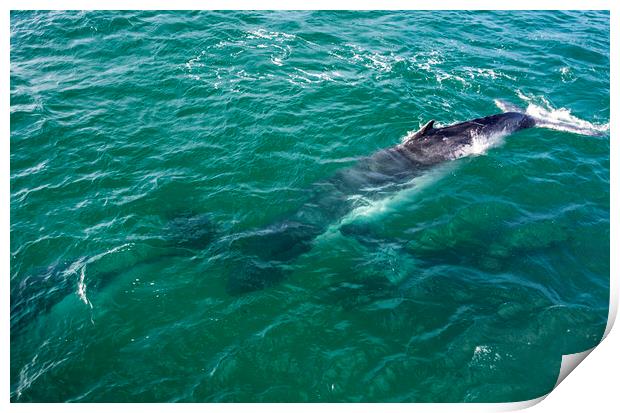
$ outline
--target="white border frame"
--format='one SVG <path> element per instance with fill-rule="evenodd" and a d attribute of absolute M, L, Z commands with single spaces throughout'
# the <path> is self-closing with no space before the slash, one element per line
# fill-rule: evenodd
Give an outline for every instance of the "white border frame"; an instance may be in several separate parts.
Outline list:
<path fill-rule="evenodd" d="M 618 48 L 619 2 L 610 0 L 585 1 L 581 0 L 528 0 L 504 1 L 476 0 L 465 3 L 454 0 L 419 0 L 414 2 L 401 0 L 363 1 L 342 0 L 336 4 L 333 0 L 314 0 L 310 1 L 288 0 L 253 1 L 243 0 L 217 0 L 213 1 L 181 0 L 170 1 L 156 0 L 147 1 L 125 0 L 64 0 L 54 1 L 32 0 L 14 1 L 2 2 L 3 12 L 0 16 L 3 41 L 0 46 L 4 64 L 4 81 L 0 85 L 3 109 L 2 128 L 5 132 L 0 148 L 4 162 L 0 163 L 2 177 L 0 210 L 3 228 L 0 237 L 3 252 L 0 256 L 4 275 L 4 285 L 0 309 L 2 324 L 1 334 L 4 346 L 0 358 L 3 369 L 0 382 L 5 390 L 0 396 L 1 405 L 5 405 L 4 411 L 38 411 L 43 408 L 47 412 L 83 410 L 85 405 L 10 403 L 10 313 L 10 238 L 10 161 L 10 83 L 10 10 L 43 9 L 129 10 L 134 9 L 239 9 L 272 10 L 276 9 L 385 10 L 439 10 L 462 9 L 491 10 L 610 10 L 611 26 L 610 53 L 610 96 L 611 102 L 610 131 L 615 131 L 613 124 L 617 116 L 617 98 L 620 94 L 616 75 L 620 66 Z M 618 405 L 617 377 L 619 338 L 617 332 L 610 334 L 617 313 L 618 301 L 618 257 L 612 253 L 610 266 L 610 309 L 604 342 L 595 348 L 588 360 L 547 396 L 525 402 L 494 404 L 308 404 L 192 404 L 132 404 L 127 408 L 163 411 L 181 410 L 196 411 L 207 409 L 218 412 L 247 408 L 268 412 L 287 412 L 291 409 L 310 412 L 319 409 L 362 412 L 371 411 L 408 411 L 412 409 L 419 411 L 509 411 L 533 406 L 548 396 L 548 401 L 535 407 L 537 411 L 557 410 L 576 411 L 594 407 L 607 412 L 612 405 Z M 618 145 L 611 136 L 610 206 L 611 245 L 618 248 L 618 187 L 613 185 L 618 179 Z M 88 409 L 104 412 L 117 407 L 109 404 L 89 404 Z M 563 364 L 563 369 L 574 368 L 585 356 L 581 353 L 573 358 L 572 366 Z"/>

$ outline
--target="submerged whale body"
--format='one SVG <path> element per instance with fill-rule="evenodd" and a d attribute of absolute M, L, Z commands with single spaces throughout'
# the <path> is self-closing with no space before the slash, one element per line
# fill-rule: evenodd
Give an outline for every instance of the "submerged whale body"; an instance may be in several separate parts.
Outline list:
<path fill-rule="evenodd" d="M 497 106 L 506 112 L 444 127 L 435 127 L 435 121 L 430 121 L 414 134 L 410 134 L 400 144 L 377 152 L 360 160 L 354 166 L 337 171 L 331 178 L 315 183 L 308 190 L 307 201 L 297 210 L 268 226 L 240 234 L 221 234 L 209 213 L 198 213 L 194 211 L 169 211 L 163 218 L 167 223 L 161 227 L 161 232 L 139 243 L 130 242 L 89 257 L 81 256 L 66 262 L 56 262 L 46 267 L 34 269 L 19 282 L 11 284 L 11 336 L 19 335 L 27 329 L 31 322 L 48 312 L 73 292 L 85 305 L 91 305 L 86 293 L 86 277 L 89 292 L 104 287 L 120 274 L 139 265 L 156 262 L 167 257 L 192 256 L 196 250 L 230 248 L 226 263 L 229 267 L 227 291 L 234 295 L 262 289 L 281 281 L 286 275 L 287 268 L 298 257 L 311 249 L 314 240 L 356 207 L 358 199 L 377 200 L 413 185 L 412 179 L 422 175 L 437 165 L 472 154 L 477 154 L 498 142 L 501 137 L 525 128 L 536 126 L 592 136 L 602 135 L 609 125 L 597 125 L 568 116 L 564 111 L 559 118 L 553 112 L 535 111 L 529 114 L 520 113 L 521 109 L 506 102 L 496 101 Z M 359 236 L 360 227 L 343 226 L 339 231 L 346 236 Z"/>
<path fill-rule="evenodd" d="M 435 165 L 467 155 L 470 148 L 479 141 L 511 133 L 534 125 L 535 121 L 527 115 L 515 112 L 509 112 L 439 128 L 434 128 L 434 120 L 428 123 L 401 143 L 362 159 L 353 167 L 342 169 L 329 179 L 315 183 L 309 190 L 308 200 L 301 208 L 269 226 L 232 238 L 232 249 L 238 252 L 227 282 L 228 293 L 237 294 L 258 290 L 277 283 L 285 277 L 284 266 L 310 250 L 314 239 L 354 208 L 355 197 L 361 195 L 366 198 L 375 199 L 396 191 L 413 178 L 420 175 Z M 68 295 L 77 290 L 79 298 L 88 305 L 88 300 L 84 293 L 84 286 L 76 285 L 81 273 L 88 272 L 89 290 L 101 288 L 122 272 L 139 265 L 157 261 L 167 257 L 183 256 L 208 247 L 217 237 L 217 229 L 212 223 L 210 214 L 183 212 L 167 217 L 167 222 L 153 244 L 125 245 L 91 257 L 79 257 L 68 262 L 56 262 L 44 268 L 35 269 L 18 283 L 11 286 L 11 334 L 19 334 L 40 315 L 48 312 Z"/>
<path fill-rule="evenodd" d="M 378 198 L 399 189 L 402 185 L 436 165 L 477 152 L 477 145 L 489 146 L 496 139 L 523 129 L 535 126 L 536 121 L 525 113 L 507 112 L 438 128 L 434 127 L 435 121 L 430 121 L 414 134 L 410 135 L 401 143 L 360 160 L 355 166 L 338 171 L 332 178 L 313 184 L 311 197 L 301 208 L 280 221 L 265 228 L 245 234 L 233 241 L 233 248 L 239 252 L 238 265 L 228 278 L 227 291 L 232 294 L 244 293 L 264 288 L 279 282 L 285 275 L 284 266 L 311 249 L 311 244 L 330 224 L 346 215 L 353 207 L 355 195 L 363 195 L 368 198 Z"/>
<path fill-rule="evenodd" d="M 191 256 L 195 251 L 207 248 L 215 238 L 217 229 L 213 224 L 210 214 L 185 211 L 166 217 L 167 222 L 161 229 L 161 233 L 153 235 L 149 241 L 138 243 L 128 243 L 90 257 L 83 256 L 67 261 L 58 261 L 46 267 L 35 268 L 17 283 L 11 285 L 10 298 L 10 330 L 12 337 L 20 334 L 38 317 L 49 312 L 69 295 L 77 290 L 77 295 L 85 304 L 89 304 L 85 291 L 84 276 L 88 272 L 88 289 L 96 290 L 104 287 L 115 279 L 118 275 L 135 267 L 174 257 Z"/>

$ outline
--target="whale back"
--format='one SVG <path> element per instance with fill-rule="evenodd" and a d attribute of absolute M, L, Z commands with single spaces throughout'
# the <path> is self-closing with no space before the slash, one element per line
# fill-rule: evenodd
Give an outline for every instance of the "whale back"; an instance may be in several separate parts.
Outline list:
<path fill-rule="evenodd" d="M 508 134 L 516 131 L 534 126 L 535 122 L 531 117 L 525 114 L 516 112 L 508 112 L 497 114 L 475 119 L 436 129 L 426 132 L 425 135 L 431 134 L 449 138 L 454 136 L 463 135 L 471 135 L 472 133 L 483 134 L 491 134 L 500 132 Z"/>

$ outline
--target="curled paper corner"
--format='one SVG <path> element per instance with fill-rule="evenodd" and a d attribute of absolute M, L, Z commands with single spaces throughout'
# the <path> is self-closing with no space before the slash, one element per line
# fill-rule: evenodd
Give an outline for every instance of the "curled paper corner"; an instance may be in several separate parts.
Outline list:
<path fill-rule="evenodd" d="M 515 402 L 501 403 L 494 404 L 490 411 L 499 412 L 509 412 L 523 410 L 532 407 L 536 405 L 546 398 L 549 394 L 546 394 L 539 397 L 533 399 Z"/>
<path fill-rule="evenodd" d="M 499 411 L 501 412 L 523 410 L 535 406 L 548 397 L 553 391 L 596 347 L 596 346 L 583 352 L 565 355 L 562 356 L 561 366 L 557 381 L 551 391 L 537 398 L 518 402 L 502 403 L 495 405 L 493 411 Z"/>
<path fill-rule="evenodd" d="M 582 352 L 565 355 L 562 356 L 560 371 L 556 382 L 553 389 L 555 389 L 580 363 L 584 361 L 587 356 L 599 345 L 595 346 Z M 617 297 L 611 297 L 607 324 L 601 342 L 606 338 L 614 325 L 617 313 Z"/>
<path fill-rule="evenodd" d="M 596 346 L 585 351 L 573 354 L 563 355 L 562 358 L 560 370 L 557 381 L 554 386 L 554 389 L 585 359 L 596 347 Z"/>
<path fill-rule="evenodd" d="M 612 287 L 610 293 L 611 294 L 607 324 L 601 340 L 598 344 L 591 348 L 582 352 L 571 354 L 563 355 L 557 380 L 552 390 L 545 394 L 537 398 L 518 402 L 500 403 L 493 405 L 492 411 L 514 411 L 526 409 L 534 406 L 538 404 L 548 397 L 571 372 L 606 339 L 615 323 L 618 307 L 617 293 Z"/>

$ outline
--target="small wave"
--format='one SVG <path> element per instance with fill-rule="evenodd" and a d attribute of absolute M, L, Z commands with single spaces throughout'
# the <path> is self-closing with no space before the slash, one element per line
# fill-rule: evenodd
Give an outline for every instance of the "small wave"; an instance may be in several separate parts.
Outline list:
<path fill-rule="evenodd" d="M 76 292 L 81 301 L 92 309 L 93 306 L 86 294 L 86 285 L 85 281 L 86 275 L 86 266 L 95 262 L 108 255 L 131 247 L 134 243 L 126 243 L 96 255 L 86 260 L 81 259 L 72 264 L 63 274 L 65 277 L 69 274 L 77 272 L 79 269 L 79 277 Z"/>
<path fill-rule="evenodd" d="M 14 174 L 11 178 L 18 178 L 36 174 L 40 172 L 46 168 L 47 166 L 48 161 L 47 160 L 41 162 L 34 166 L 26 169 L 20 172 Z"/>
<path fill-rule="evenodd" d="M 577 78 L 573 72 L 570 67 L 563 67 L 559 69 L 560 76 L 563 83 L 573 83 Z"/>
<path fill-rule="evenodd" d="M 441 66 L 446 62 L 443 56 L 438 50 L 432 50 L 428 52 L 420 52 L 415 54 L 412 58 L 408 59 L 411 65 L 410 67 L 426 72 L 433 77 L 434 77 L 436 82 L 441 85 L 446 81 L 458 84 L 463 88 L 468 88 L 472 86 L 465 77 L 472 79 L 474 78 L 473 71 L 466 69 L 473 69 L 471 68 L 465 68 L 465 71 L 454 70 L 446 71 Z"/>
<path fill-rule="evenodd" d="M 564 108 L 555 109 L 551 104 L 544 96 L 535 97 L 531 97 L 524 94 L 518 89 L 517 94 L 520 99 L 528 103 L 526 113 L 536 120 L 537 126 L 562 131 L 591 136 L 596 136 L 608 131 L 610 127 L 609 123 L 601 124 L 592 123 L 572 115 L 570 109 Z"/>
<path fill-rule="evenodd" d="M 202 49 L 201 53 L 194 57 L 188 60 L 185 64 L 185 68 L 186 68 L 188 72 L 191 72 L 194 67 L 203 67 L 205 66 L 203 62 L 201 62 L 202 58 L 206 55 L 206 51 Z"/>
<path fill-rule="evenodd" d="M 296 38 L 295 34 L 291 34 L 283 32 L 278 32 L 268 31 L 262 28 L 250 31 L 245 34 L 248 39 L 264 39 L 280 41 L 281 42 L 287 40 L 292 40 Z"/>
<path fill-rule="evenodd" d="M 289 78 L 288 81 L 293 84 L 304 87 L 305 85 L 310 84 L 326 82 L 331 82 L 335 81 L 332 76 L 339 76 L 339 73 L 336 71 L 328 72 L 322 72 L 316 73 L 303 70 L 304 69 L 295 68 L 296 73 L 289 74 Z"/>
<path fill-rule="evenodd" d="M 39 360 L 39 354 L 50 344 L 50 340 L 45 340 L 41 345 L 36 353 L 35 353 L 30 362 L 26 363 L 23 368 L 19 372 L 19 380 L 15 391 L 16 397 L 18 400 L 26 390 L 31 387 L 31 385 L 48 372 L 59 366 L 69 359 L 69 357 L 64 357 L 57 360 Z"/>
<path fill-rule="evenodd" d="M 353 65 L 359 64 L 368 69 L 375 70 L 379 73 L 388 73 L 392 71 L 395 64 L 406 60 L 406 59 L 392 52 L 386 53 L 381 53 L 367 50 L 353 43 L 347 43 L 343 46 L 332 49 L 329 53 L 332 56 Z"/>
<path fill-rule="evenodd" d="M 436 50 L 432 50 L 429 52 L 419 52 L 414 55 L 412 60 L 416 67 L 423 70 L 430 72 L 434 72 L 434 67 L 443 63 L 444 63 L 444 59 L 442 55 Z"/>
<path fill-rule="evenodd" d="M 494 70 L 489 68 L 485 68 L 469 67 L 469 66 L 463 68 L 467 76 L 472 79 L 479 77 L 489 78 L 493 80 L 504 78 L 514 81 L 518 80 L 515 77 L 508 75 L 498 70 Z"/>
<path fill-rule="evenodd" d="M 436 81 L 440 84 L 442 84 L 444 80 L 454 80 L 459 82 L 465 87 L 466 87 L 470 85 L 463 77 L 453 74 L 442 71 L 438 71 L 435 75 Z"/>
<path fill-rule="evenodd" d="M 236 62 L 241 54 L 248 56 L 254 52 L 261 50 L 256 54 L 256 59 L 264 59 L 278 68 L 285 65 L 293 50 L 291 45 L 293 41 L 298 40 L 297 36 L 282 32 L 273 32 L 262 29 L 244 32 L 241 37 L 232 37 L 212 45 L 205 45 L 205 49 L 185 62 L 181 67 L 188 78 L 208 85 L 217 90 L 223 89 L 232 92 L 242 92 L 241 84 L 245 84 L 266 79 L 275 76 L 264 69 L 259 69 L 252 73 L 247 73 L 241 64 L 229 64 L 226 60 L 231 59 Z"/>
<path fill-rule="evenodd" d="M 342 76 L 338 71 L 320 72 L 311 72 L 303 70 L 298 68 L 294 68 L 295 72 L 293 73 L 289 73 L 287 81 L 292 84 L 304 88 L 310 85 L 316 84 L 320 84 L 326 82 L 336 82 L 342 79 L 334 79 Z"/>

